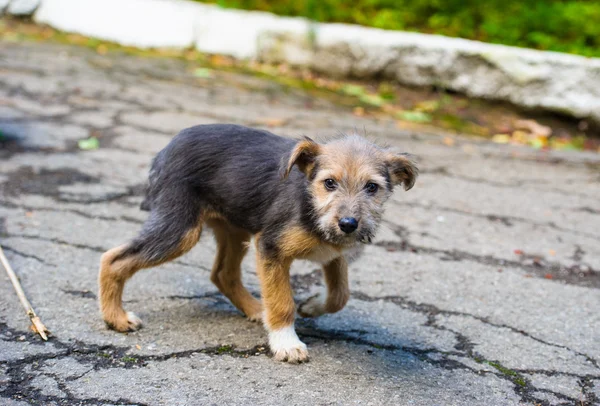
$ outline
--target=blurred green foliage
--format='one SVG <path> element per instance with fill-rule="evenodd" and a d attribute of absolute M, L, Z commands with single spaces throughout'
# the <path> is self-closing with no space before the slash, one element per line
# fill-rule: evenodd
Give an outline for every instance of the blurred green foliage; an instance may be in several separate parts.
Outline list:
<path fill-rule="evenodd" d="M 385 29 L 415 31 L 477 40 L 494 43 L 571 53 L 587 56 L 600 56 L 600 1 L 596 0 L 391 0 L 357 0 L 353 1 L 335 0 L 196 0 L 209 3 L 215 3 L 223 7 L 267 11 L 286 16 L 303 16 L 317 21 L 352 23 Z"/>

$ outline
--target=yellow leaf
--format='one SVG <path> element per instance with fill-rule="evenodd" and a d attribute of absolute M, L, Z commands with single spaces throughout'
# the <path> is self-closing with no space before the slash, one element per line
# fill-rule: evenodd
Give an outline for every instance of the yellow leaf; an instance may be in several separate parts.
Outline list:
<path fill-rule="evenodd" d="M 362 107 L 358 106 L 353 109 L 353 114 L 357 116 L 361 117 L 365 115 L 365 109 Z"/>
<path fill-rule="evenodd" d="M 529 140 L 530 137 L 528 133 L 523 131 L 514 131 L 512 134 L 512 141 L 518 143 L 523 144 L 527 144 Z"/>
<path fill-rule="evenodd" d="M 503 144 L 510 142 L 511 138 L 508 134 L 496 134 L 492 137 L 492 141 L 496 143 Z"/>
<path fill-rule="evenodd" d="M 98 54 L 103 55 L 107 54 L 108 50 L 108 48 L 105 44 L 101 44 L 97 46 L 96 51 Z"/>
<path fill-rule="evenodd" d="M 455 140 L 453 138 L 449 137 L 444 137 L 443 142 L 445 145 L 449 146 L 453 146 L 455 144 Z"/>

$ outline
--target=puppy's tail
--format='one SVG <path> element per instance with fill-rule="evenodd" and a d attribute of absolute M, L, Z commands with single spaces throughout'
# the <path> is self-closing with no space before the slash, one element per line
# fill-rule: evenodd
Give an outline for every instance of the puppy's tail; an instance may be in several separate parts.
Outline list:
<path fill-rule="evenodd" d="M 145 192 L 145 197 L 140 205 L 140 209 L 144 211 L 149 211 L 152 209 L 152 205 L 156 195 L 156 187 L 157 181 L 159 177 L 163 167 L 163 162 L 162 151 L 153 159 L 149 175 L 149 180 L 148 185 Z"/>

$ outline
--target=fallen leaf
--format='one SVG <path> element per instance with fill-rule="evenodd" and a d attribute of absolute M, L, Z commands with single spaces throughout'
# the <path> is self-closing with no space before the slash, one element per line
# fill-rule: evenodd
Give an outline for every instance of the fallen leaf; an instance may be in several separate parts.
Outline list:
<path fill-rule="evenodd" d="M 554 256 L 555 256 L 556 253 L 555 250 L 551 249 L 549 251 L 549 255 Z"/>
<path fill-rule="evenodd" d="M 534 120 L 516 120 L 514 123 L 515 128 L 519 130 L 527 130 L 532 134 L 536 136 L 549 137 L 553 131 L 550 127 L 546 126 L 540 124 Z"/>
<path fill-rule="evenodd" d="M 141 350 L 142 347 L 138 344 L 135 345 L 136 349 Z"/>
<path fill-rule="evenodd" d="M 548 273 L 544 275 L 544 278 L 549 279 L 553 279 L 553 275 L 549 273 Z"/>
<path fill-rule="evenodd" d="M 97 46 L 96 51 L 98 54 L 103 55 L 107 54 L 108 50 L 108 48 L 105 44 L 101 44 Z"/>
<path fill-rule="evenodd" d="M 455 140 L 453 138 L 449 137 L 444 137 L 443 142 L 445 145 L 449 146 L 453 146 L 455 144 Z"/>
<path fill-rule="evenodd" d="M 420 102 L 415 105 L 415 110 L 423 112 L 433 112 L 439 109 L 440 105 L 440 101 L 438 100 L 427 100 Z"/>
<path fill-rule="evenodd" d="M 511 141 L 514 142 L 521 144 L 527 144 L 530 138 L 530 134 L 524 131 L 517 130 L 519 131 L 514 131 L 512 134 Z"/>
<path fill-rule="evenodd" d="M 198 68 L 193 71 L 194 76 L 195 76 L 199 78 L 212 78 L 213 76 L 213 70 L 208 68 Z"/>
<path fill-rule="evenodd" d="M 343 85 L 340 89 L 340 91 L 347 95 L 356 96 L 366 95 L 365 89 L 361 86 L 349 84 L 345 84 L 347 85 Z"/>
<path fill-rule="evenodd" d="M 353 114 L 359 117 L 361 117 L 365 115 L 365 110 L 363 107 L 359 106 L 358 106 L 353 109 Z"/>
<path fill-rule="evenodd" d="M 492 141 L 496 143 L 503 144 L 510 142 L 511 138 L 508 134 L 496 134 L 492 137 Z"/>
<path fill-rule="evenodd" d="M 515 249 L 514 252 L 517 255 L 523 255 L 523 251 L 519 249 Z"/>
<path fill-rule="evenodd" d="M 548 146 L 548 137 L 538 136 L 530 140 L 530 145 L 536 149 L 540 149 Z"/>
<path fill-rule="evenodd" d="M 82 150 L 94 150 L 99 148 L 99 142 L 97 138 L 95 137 L 89 137 L 91 138 L 80 140 L 78 142 L 78 147 Z"/>
<path fill-rule="evenodd" d="M 380 96 L 378 95 L 368 94 L 364 94 L 366 95 L 361 95 L 359 98 L 360 101 L 366 104 L 368 104 L 379 107 L 385 103 L 384 99 Z"/>
<path fill-rule="evenodd" d="M 221 66 L 228 67 L 233 65 L 233 63 L 232 59 L 221 55 L 212 55 L 210 59 L 211 64 L 215 65 L 216 66 Z"/>
<path fill-rule="evenodd" d="M 423 112 L 415 111 L 402 111 L 398 113 L 397 114 L 398 118 L 402 119 L 403 120 L 414 122 L 426 123 L 431 121 L 432 119 L 431 115 L 428 114 Z"/>
<path fill-rule="evenodd" d="M 27 212 L 25 212 L 25 216 L 28 217 L 33 217 L 33 212 L 29 211 Z"/>

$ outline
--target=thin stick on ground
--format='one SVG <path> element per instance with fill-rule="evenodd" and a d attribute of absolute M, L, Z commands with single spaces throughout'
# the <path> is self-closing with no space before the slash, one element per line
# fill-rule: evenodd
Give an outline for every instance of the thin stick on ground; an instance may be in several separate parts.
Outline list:
<path fill-rule="evenodd" d="M 10 265 L 0 245 L 0 261 L 4 267 L 12 283 L 16 293 L 21 303 L 30 319 L 33 326 L 33 330 L 41 336 L 43 340 L 47 340 L 47 333 L 50 333 L 35 313 L 32 306 L 28 300 L 14 271 Z"/>

